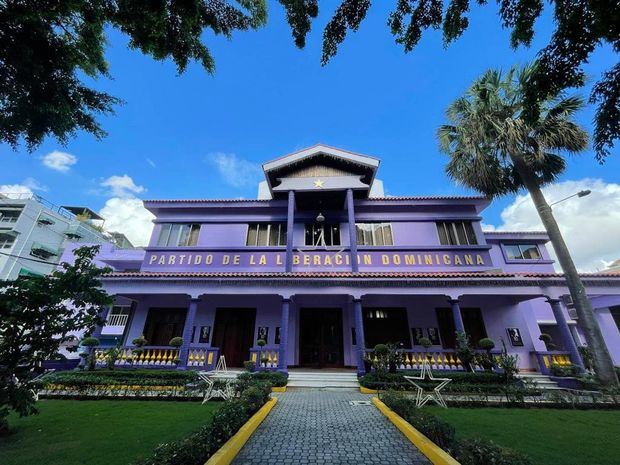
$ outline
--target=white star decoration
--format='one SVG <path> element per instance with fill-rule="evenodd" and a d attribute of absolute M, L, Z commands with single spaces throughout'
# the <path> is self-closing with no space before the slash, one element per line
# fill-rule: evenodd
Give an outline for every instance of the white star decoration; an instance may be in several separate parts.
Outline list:
<path fill-rule="evenodd" d="M 324 181 L 320 179 L 316 179 L 314 182 L 314 186 L 317 188 L 323 188 L 324 186 Z"/>
<path fill-rule="evenodd" d="M 416 407 L 420 408 L 426 404 L 430 400 L 432 400 L 443 408 L 447 408 L 446 403 L 440 392 L 451 380 L 450 378 L 434 378 L 428 361 L 425 360 L 422 366 L 421 372 L 419 376 L 403 376 L 406 380 L 417 388 L 416 399 Z M 431 393 L 425 393 L 424 389 L 414 381 L 422 381 L 427 378 L 433 381 L 440 381 L 440 384 L 435 387 Z"/>

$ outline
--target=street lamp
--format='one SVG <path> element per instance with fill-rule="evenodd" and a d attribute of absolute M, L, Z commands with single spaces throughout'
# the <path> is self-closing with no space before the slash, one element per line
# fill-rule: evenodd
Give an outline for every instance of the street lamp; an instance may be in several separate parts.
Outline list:
<path fill-rule="evenodd" d="M 549 205 L 550 207 L 557 204 L 576 196 L 580 198 L 583 197 L 588 196 L 591 192 L 591 190 L 582 190 L 578 192 L 562 199 L 552 203 Z"/>

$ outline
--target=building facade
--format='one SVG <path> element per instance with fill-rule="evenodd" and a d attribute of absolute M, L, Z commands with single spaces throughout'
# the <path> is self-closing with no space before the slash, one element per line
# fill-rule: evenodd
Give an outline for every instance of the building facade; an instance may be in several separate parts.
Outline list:
<path fill-rule="evenodd" d="M 490 201 L 482 197 L 384 197 L 381 182 L 375 178 L 380 162 L 376 158 L 318 145 L 263 164 L 265 176 L 257 200 L 149 200 L 143 205 L 156 216 L 150 243 L 144 250 L 103 249 L 98 259 L 116 270 L 104 278 L 103 287 L 116 298 L 106 326 L 96 332 L 103 337 L 114 337 L 123 347 L 117 365 L 211 369 L 221 354 L 230 366 L 241 366 L 248 360 L 267 368 L 285 370 L 295 367 L 328 368 L 352 368 L 363 374 L 368 351 L 381 342 L 400 344 L 405 353 L 403 366 L 417 368 L 425 352 L 419 339 L 430 338 L 433 367 L 440 369 L 463 369 L 454 351 L 456 331 L 465 331 L 474 345 L 485 336 L 519 357 L 521 369 L 546 372 L 551 363 L 581 363 L 578 346 L 585 344 L 562 275 L 555 273 L 547 248 L 548 236 L 541 232 L 483 232 L 480 217 Z M 620 274 L 587 274 L 583 277 L 614 362 L 620 365 L 620 334 L 617 323 L 620 306 Z M 132 341 L 143 335 L 148 344 L 136 353 Z M 548 333 L 556 346 L 551 352 L 539 336 Z M 168 341 L 177 336 L 184 338 L 181 348 L 171 348 Z"/>
<path fill-rule="evenodd" d="M 35 194 L 29 193 L 0 193 L 0 280 L 11 280 L 24 275 L 43 275 L 51 273 L 56 267 L 65 249 L 74 243 L 104 244 L 115 240 L 104 233 L 101 227 L 104 219 L 86 207 L 58 206 Z"/>

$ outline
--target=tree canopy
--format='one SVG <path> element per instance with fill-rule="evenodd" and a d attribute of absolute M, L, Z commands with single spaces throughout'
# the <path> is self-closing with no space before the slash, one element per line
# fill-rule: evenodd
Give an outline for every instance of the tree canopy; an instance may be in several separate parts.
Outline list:
<path fill-rule="evenodd" d="M 527 85 L 532 76 L 537 72 L 536 64 L 519 69 L 515 67 L 504 74 L 497 70 L 489 70 L 473 83 L 463 96 L 454 101 L 445 112 L 450 123 L 439 127 L 438 136 L 441 150 L 450 156 L 446 169 L 447 174 L 456 181 L 492 197 L 515 193 L 526 187 L 522 174 L 514 162 L 515 156 L 522 158 L 535 177 L 539 187 L 555 181 L 565 168 L 563 153 L 578 153 L 587 147 L 588 136 L 586 131 L 575 122 L 574 116 L 584 104 L 583 99 L 577 96 L 556 95 L 538 103 L 536 120 L 524 116 Z"/>
<path fill-rule="evenodd" d="M 191 61 L 199 62 L 209 74 L 215 71 L 214 59 L 202 37 L 204 31 L 231 36 L 234 31 L 260 28 L 266 23 L 267 11 L 266 0 L 190 0 L 186 1 L 134 0 L 8 0 L 0 3 L 0 139 L 16 148 L 22 139 L 31 151 L 47 136 L 53 136 L 63 143 L 80 129 L 100 138 L 106 134 L 95 118 L 100 115 L 111 113 L 120 99 L 86 85 L 82 77 L 95 78 L 109 75 L 104 55 L 107 28 L 115 28 L 128 35 L 130 46 L 158 60 L 172 59 L 181 74 Z M 598 46 L 608 43 L 616 53 L 620 50 L 620 4 L 615 0 L 550 0 L 555 28 L 549 44 L 538 53 L 539 66 L 528 84 L 526 93 L 527 115 L 535 121 L 537 104 L 561 90 L 584 85 L 586 78 L 583 67 Z M 469 25 L 468 14 L 473 4 L 482 8 L 487 0 L 394 0 L 395 5 L 388 18 L 388 25 L 397 43 L 411 53 L 427 29 L 441 29 L 446 47 L 465 33 Z M 591 103 L 596 104 L 594 143 L 597 159 L 603 161 L 620 135 L 620 62 L 598 78 L 590 96 Z M 371 0 L 341 0 L 323 33 L 322 65 L 326 65 L 336 54 L 347 33 L 358 29 L 371 6 Z M 543 12 L 544 0 L 497 0 L 501 25 L 511 30 L 511 47 L 530 46 L 536 21 Z M 301 48 L 319 11 L 319 0 L 277 0 L 285 10 L 295 44 Z"/>
<path fill-rule="evenodd" d="M 99 249 L 99 245 L 75 249 L 75 264 L 64 263 L 50 275 L 21 277 L 14 281 L 0 281 L 0 387 L 0 434 L 7 429 L 6 417 L 10 408 L 22 415 L 36 413 L 33 394 L 27 385 L 32 372 L 42 361 L 53 358 L 61 344 L 73 338 L 72 332 L 92 329 L 94 325 L 103 323 L 99 316 L 103 308 L 111 302 L 110 297 L 100 287 L 100 278 L 110 268 L 99 268 L 93 261 Z"/>

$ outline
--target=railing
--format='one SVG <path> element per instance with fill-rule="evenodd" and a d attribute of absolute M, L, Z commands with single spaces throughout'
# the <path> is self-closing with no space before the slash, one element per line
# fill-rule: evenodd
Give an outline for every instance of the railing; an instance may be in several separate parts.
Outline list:
<path fill-rule="evenodd" d="M 174 368 L 178 366 L 180 362 L 180 349 L 167 346 L 147 346 L 140 348 L 133 346 L 124 346 L 119 348 L 119 353 L 114 364 L 115 367 L 124 368 L 140 367 L 145 368 Z M 214 369 L 218 359 L 219 352 L 219 348 L 207 348 L 194 346 L 189 348 L 187 360 L 187 367 L 192 368 L 208 370 Z M 96 366 L 101 367 L 108 366 L 107 353 L 114 347 L 99 347 L 95 349 Z"/>
<path fill-rule="evenodd" d="M 120 347 L 120 351 L 114 364 L 115 367 L 148 367 L 165 368 L 176 367 L 179 362 L 179 349 L 166 346 L 148 346 L 140 348 L 133 346 L 129 347 Z M 107 365 L 107 358 L 106 354 L 112 347 L 103 348 L 102 346 L 95 349 L 95 355 L 96 365 L 102 367 Z"/>
<path fill-rule="evenodd" d="M 562 367 L 571 366 L 572 362 L 570 358 L 570 353 L 566 351 L 540 351 L 538 352 L 533 352 L 537 359 L 541 373 L 545 375 L 552 375 L 551 370 L 551 365 L 556 365 Z"/>
<path fill-rule="evenodd" d="M 261 348 L 254 348 L 250 349 L 250 361 L 254 362 L 257 369 L 272 370 L 278 367 L 279 350 L 278 346 L 265 346 Z"/>
<path fill-rule="evenodd" d="M 450 370 L 454 371 L 461 370 L 465 370 L 462 362 L 454 350 L 450 349 L 433 349 L 426 351 L 422 349 L 405 349 L 400 351 L 402 355 L 401 362 L 397 364 L 397 368 L 403 370 L 410 370 L 421 369 L 423 362 L 427 359 L 432 370 Z M 372 363 L 376 363 L 379 361 L 372 349 L 367 349 L 365 355 L 365 361 Z M 472 368 L 477 371 L 484 371 L 483 367 L 477 364 L 472 364 Z M 499 351 L 493 351 L 491 355 L 497 360 Z M 482 353 L 485 351 L 475 351 Z"/>
<path fill-rule="evenodd" d="M 106 326 L 125 326 L 127 323 L 129 316 L 128 314 L 111 314 L 108 318 L 106 324 Z"/>
<path fill-rule="evenodd" d="M 190 347 L 188 354 L 187 367 L 192 368 L 201 368 L 207 370 L 213 370 L 217 362 L 219 355 L 219 348 Z"/>

